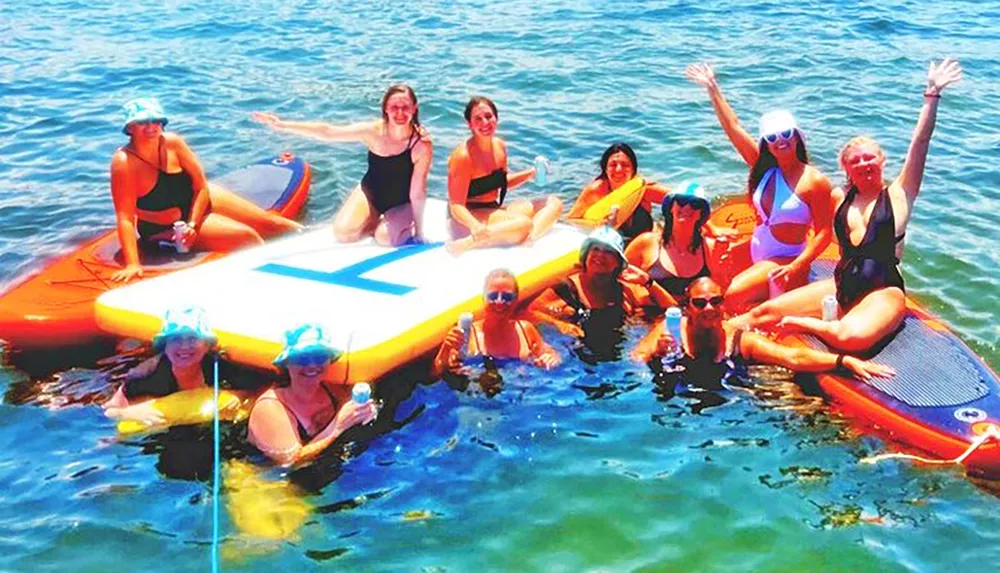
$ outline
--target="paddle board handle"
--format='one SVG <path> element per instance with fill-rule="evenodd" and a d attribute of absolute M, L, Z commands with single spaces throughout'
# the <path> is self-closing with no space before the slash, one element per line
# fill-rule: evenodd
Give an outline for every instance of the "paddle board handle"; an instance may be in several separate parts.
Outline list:
<path fill-rule="evenodd" d="M 352 400 L 359 404 L 365 404 L 369 402 L 371 397 L 371 387 L 368 383 L 362 382 L 354 385 L 352 389 Z"/>
<path fill-rule="evenodd" d="M 460 315 L 457 323 L 463 334 L 462 341 L 459 350 L 459 354 L 461 357 L 465 357 L 467 353 L 468 343 L 471 328 L 473 321 L 473 313 L 465 312 Z"/>
<path fill-rule="evenodd" d="M 534 167 L 536 171 L 535 176 L 535 180 L 539 186 L 543 186 L 547 185 L 547 179 L 550 169 L 550 163 L 544 156 L 539 155 L 534 158 Z"/>
<path fill-rule="evenodd" d="M 838 303 L 834 295 L 827 295 L 822 300 L 822 319 L 825 321 L 833 321 L 837 319 L 838 313 Z"/>
<path fill-rule="evenodd" d="M 184 221 L 179 220 L 173 223 L 173 240 L 175 249 L 179 253 L 188 253 L 189 249 L 183 242 L 185 234 L 188 228 L 188 224 Z"/>

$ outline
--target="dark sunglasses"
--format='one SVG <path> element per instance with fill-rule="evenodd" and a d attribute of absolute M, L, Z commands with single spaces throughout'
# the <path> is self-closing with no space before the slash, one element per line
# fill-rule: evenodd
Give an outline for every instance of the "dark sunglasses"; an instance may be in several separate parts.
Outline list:
<path fill-rule="evenodd" d="M 484 294 L 484 299 L 488 302 L 494 303 L 497 302 L 502 302 L 506 304 L 512 303 L 516 299 L 517 295 L 515 292 L 509 291 L 491 291 Z"/>
<path fill-rule="evenodd" d="M 699 309 L 705 309 L 709 304 L 717 308 L 721 306 L 724 300 L 724 296 L 716 296 L 708 298 L 689 298 L 689 304 Z"/>
<path fill-rule="evenodd" d="M 794 137 L 795 133 L 795 129 L 787 129 L 777 133 L 773 134 L 769 134 L 764 137 L 765 141 L 772 144 L 776 143 L 779 139 L 783 141 L 790 141 Z"/>
<path fill-rule="evenodd" d="M 309 352 L 288 357 L 288 364 L 299 367 L 322 366 L 329 362 L 331 358 L 329 354 L 320 352 Z"/>

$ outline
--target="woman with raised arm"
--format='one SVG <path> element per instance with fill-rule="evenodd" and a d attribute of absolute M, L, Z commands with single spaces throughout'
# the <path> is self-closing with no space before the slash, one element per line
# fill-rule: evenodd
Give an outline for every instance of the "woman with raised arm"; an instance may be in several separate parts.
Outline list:
<path fill-rule="evenodd" d="M 804 135 L 789 112 L 780 110 L 766 113 L 760 119 L 759 137 L 755 139 L 741 126 L 735 113 L 722 94 L 711 67 L 706 64 L 692 64 L 686 70 L 687 77 L 707 89 L 720 124 L 733 145 L 750 168 L 747 191 L 757 215 L 757 223 L 751 241 L 751 266 L 733 279 L 726 292 L 727 306 L 732 309 L 741 309 L 767 299 L 769 291 L 768 278 L 783 291 L 802 286 L 807 282 L 810 265 L 831 242 L 831 184 L 827 177 L 809 164 Z M 814 229 L 814 236 L 808 237 L 810 228 Z"/>
<path fill-rule="evenodd" d="M 946 59 L 938 64 L 931 63 L 919 118 L 900 174 L 888 185 L 883 178 L 885 156 L 879 145 L 869 137 L 856 137 L 847 142 L 840 153 L 839 159 L 847 178 L 847 190 L 837 192 L 838 205 L 833 224 L 841 249 L 841 258 L 836 267 L 834 277 L 782 295 L 735 319 L 734 324 L 747 327 L 769 327 L 779 322 L 782 327 L 814 334 L 830 345 L 844 351 L 858 353 L 870 350 L 896 331 L 905 316 L 904 282 L 898 268 L 903 251 L 903 240 L 921 184 L 929 145 L 935 124 L 938 105 L 943 89 L 961 79 L 961 68 L 956 61 Z M 823 297 L 836 293 L 839 320 L 820 321 Z"/>
<path fill-rule="evenodd" d="M 286 121 L 271 113 L 254 112 L 251 117 L 275 130 L 289 132 L 327 142 L 363 142 L 368 148 L 368 169 L 359 185 L 354 188 L 336 215 L 333 228 L 336 239 L 341 242 L 353 242 L 371 234 L 379 244 L 398 245 L 422 238 L 422 217 L 426 194 L 426 182 L 432 159 L 432 144 L 428 131 L 419 123 L 419 113 L 416 95 L 408 85 L 398 84 L 390 87 L 382 97 L 382 119 L 338 126 L 320 122 Z"/>
<path fill-rule="evenodd" d="M 226 251 L 262 243 L 264 238 L 302 228 L 299 224 L 262 208 L 228 190 L 207 181 L 200 161 L 181 136 L 164 130 L 169 120 L 158 101 L 150 96 L 129 100 L 123 107 L 126 121 L 121 131 L 129 136 L 129 143 L 115 151 L 111 163 L 111 191 L 116 213 L 117 232 L 125 267 L 111 275 L 113 282 L 126 281 L 144 274 L 140 258 L 140 251 L 159 248 L 159 241 L 172 241 L 174 223 L 180 221 L 187 223 L 183 238 L 184 246 L 195 250 Z"/>
<path fill-rule="evenodd" d="M 472 135 L 453 151 L 448 161 L 448 183 L 449 211 L 453 240 L 445 246 L 450 252 L 457 254 L 473 248 L 518 244 L 533 241 L 548 232 L 562 212 L 562 202 L 555 196 L 533 200 L 518 200 L 504 206 L 507 191 L 535 178 L 535 167 L 512 173 L 508 173 L 508 156 L 506 142 L 495 136 L 498 120 L 497 106 L 489 98 L 478 96 L 470 99 L 463 113 Z"/>

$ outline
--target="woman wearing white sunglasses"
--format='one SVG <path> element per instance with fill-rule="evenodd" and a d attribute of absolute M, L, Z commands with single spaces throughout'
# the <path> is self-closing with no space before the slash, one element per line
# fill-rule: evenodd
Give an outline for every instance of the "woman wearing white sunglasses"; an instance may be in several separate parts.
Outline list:
<path fill-rule="evenodd" d="M 750 168 L 748 180 L 748 193 L 757 215 L 757 223 L 751 242 L 751 259 L 753 264 L 734 278 L 726 291 L 727 307 L 739 309 L 767 300 L 769 292 L 768 278 L 783 291 L 802 286 L 807 282 L 810 265 L 832 241 L 831 183 L 827 177 L 809 164 L 804 135 L 788 111 L 772 111 L 761 116 L 759 137 L 755 139 L 741 126 L 735 113 L 722 94 L 711 67 L 706 64 L 691 64 L 686 70 L 687 77 L 707 89 L 720 124 L 733 145 Z M 810 227 L 816 232 L 808 239 Z"/>
<path fill-rule="evenodd" d="M 530 321 L 518 319 L 516 313 L 519 288 L 514 274 L 506 269 L 495 269 L 488 274 L 484 286 L 484 318 L 475 322 L 471 325 L 465 352 L 466 359 L 481 359 L 495 365 L 507 362 L 531 362 L 546 369 L 553 368 L 561 363 L 560 355 L 543 340 L 539 331 Z M 447 371 L 459 369 L 462 364 L 462 348 L 466 335 L 459 326 L 455 326 L 448 333 L 434 361 L 433 373 L 436 377 Z"/>

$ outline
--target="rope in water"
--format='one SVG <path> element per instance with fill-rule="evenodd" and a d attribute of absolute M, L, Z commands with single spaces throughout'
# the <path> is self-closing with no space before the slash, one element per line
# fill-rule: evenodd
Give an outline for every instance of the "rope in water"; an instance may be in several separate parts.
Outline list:
<path fill-rule="evenodd" d="M 991 437 L 1000 441 L 1000 430 L 994 425 L 989 425 L 985 432 L 972 441 L 972 442 L 965 452 L 953 459 L 946 460 L 925 458 L 909 454 L 899 453 L 889 453 L 866 457 L 861 459 L 859 463 L 868 464 L 874 464 L 878 462 L 890 459 L 904 459 L 917 461 L 929 464 L 960 464 L 980 447 Z"/>
<path fill-rule="evenodd" d="M 214 362 L 213 379 L 214 403 L 213 438 L 213 481 L 212 504 L 213 523 L 211 553 L 211 573 L 218 573 L 219 569 L 218 556 L 219 532 L 219 502 L 220 480 L 220 432 L 219 409 L 219 359 L 217 355 Z"/>

